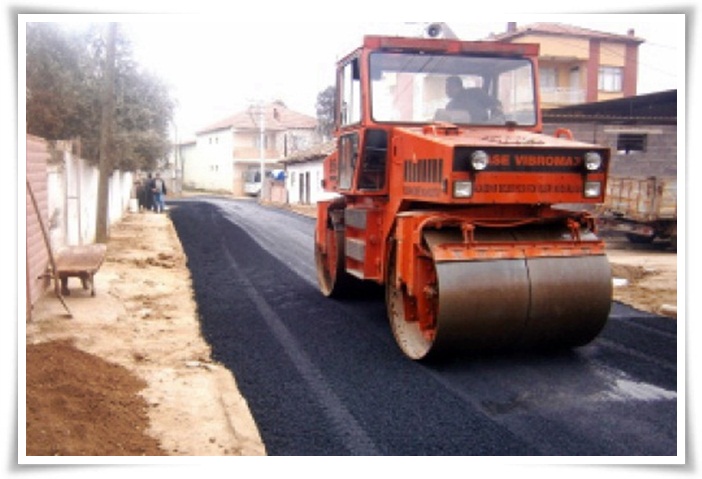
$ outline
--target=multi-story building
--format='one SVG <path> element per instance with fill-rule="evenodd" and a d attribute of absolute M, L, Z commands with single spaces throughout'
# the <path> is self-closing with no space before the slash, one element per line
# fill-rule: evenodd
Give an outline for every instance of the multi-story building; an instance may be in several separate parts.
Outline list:
<path fill-rule="evenodd" d="M 488 40 L 540 44 L 539 68 L 542 106 L 548 108 L 601 101 L 637 95 L 638 59 L 638 46 L 645 41 L 635 36 L 633 28 L 623 35 L 597 31 L 575 26 L 553 23 L 538 23 L 520 26 L 515 22 L 508 22 L 506 32 L 492 35 Z"/>
<path fill-rule="evenodd" d="M 277 101 L 265 105 L 255 106 L 212 124 L 196 132 L 195 145 L 194 150 L 183 156 L 182 179 L 185 188 L 213 191 L 223 191 L 238 196 L 247 194 L 246 186 L 260 182 L 261 164 L 267 172 L 277 167 L 281 159 L 297 151 L 305 149 L 319 141 L 316 134 L 317 119 L 288 109 L 283 102 Z"/>

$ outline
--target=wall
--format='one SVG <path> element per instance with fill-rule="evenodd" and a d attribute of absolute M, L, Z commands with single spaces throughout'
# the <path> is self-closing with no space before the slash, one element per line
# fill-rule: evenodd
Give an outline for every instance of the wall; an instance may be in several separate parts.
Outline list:
<path fill-rule="evenodd" d="M 516 40 L 520 43 L 536 43 L 540 44 L 539 57 L 555 57 L 568 58 L 582 60 L 587 60 L 589 53 L 589 39 L 548 35 L 540 35 L 526 35 Z"/>
<path fill-rule="evenodd" d="M 64 246 L 95 243 L 98 194 L 99 171 L 97 167 L 89 164 L 86 160 L 79 158 L 71 152 L 70 144 L 65 144 L 59 147 L 63 162 L 52 164 L 47 167 L 49 231 L 54 249 Z M 129 205 L 129 201 L 133 194 L 134 175 L 130 172 L 122 172 L 115 170 L 108 180 L 108 225 L 114 224 L 122 218 Z"/>
<path fill-rule="evenodd" d="M 612 152 L 612 161 L 610 165 L 610 175 L 614 176 L 639 177 L 645 178 L 650 176 L 665 177 L 677 177 L 677 125 L 617 125 L 600 122 L 585 122 L 579 123 L 544 124 L 544 132 L 551 135 L 557 127 L 569 128 L 573 133 L 576 140 L 597 144 L 611 148 Z M 617 141 L 619 134 L 646 134 L 646 151 L 626 153 L 617 151 Z"/>
<path fill-rule="evenodd" d="M 276 181 L 268 179 L 267 180 L 268 185 L 270 186 L 266 189 L 270 192 L 267 194 L 271 197 L 266 199 L 272 203 L 279 204 L 288 204 L 287 193 L 284 181 Z"/>
<path fill-rule="evenodd" d="M 31 307 L 51 283 L 45 279 L 36 279 L 46 272 L 49 264 L 49 255 L 43 236 L 39 219 L 43 222 L 52 250 L 56 251 L 64 246 L 95 243 L 99 170 L 73 154 L 70 142 L 60 142 L 53 156 L 50 152 L 49 143 L 40 138 L 28 135 L 26 155 L 27 161 L 27 178 L 38 202 L 39 216 L 32 205 L 30 196 L 27 190 L 26 229 L 26 239 L 27 315 L 29 319 Z M 131 172 L 114 171 L 108 182 L 108 221 L 111 226 L 122 219 L 129 206 L 129 201 L 132 196 L 134 176 Z"/>
<path fill-rule="evenodd" d="M 318 144 L 320 140 L 319 136 L 314 129 L 306 128 L 291 128 L 281 134 L 278 134 L 276 139 L 278 152 L 278 157 L 287 157 L 299 152 L 309 149 L 313 145 Z"/>
<path fill-rule="evenodd" d="M 325 193 L 321 186 L 321 180 L 323 177 L 322 159 L 319 160 L 288 164 L 286 168 L 286 186 L 288 193 L 288 202 L 291 204 L 314 204 L 323 197 Z M 307 178 L 307 173 L 309 173 L 309 186 L 306 185 L 303 180 L 302 185 L 303 193 L 306 187 L 309 192 L 309 199 L 300 195 L 301 189 L 301 178 Z"/>
<path fill-rule="evenodd" d="M 37 204 L 38 212 L 35 208 L 28 188 L 26 192 L 26 216 L 18 215 L 18 226 L 20 232 L 25 220 L 26 236 L 25 272 L 26 304 L 26 315 L 28 320 L 31 314 L 31 305 L 37 301 L 49 284 L 48 279 L 41 277 L 47 270 L 49 262 L 49 255 L 42 232 L 42 222 L 45 227 L 48 223 L 48 192 L 46 168 L 50 156 L 47 143 L 43 139 L 28 135 L 26 142 L 26 180 L 29 184 Z M 18 281 L 19 288 L 22 282 Z M 23 269 L 18 265 L 18 270 Z M 22 260 L 18 256 L 18 262 Z"/>
<path fill-rule="evenodd" d="M 618 42 L 609 42 L 603 41 L 600 45 L 600 65 L 621 67 L 625 67 L 626 53 L 626 45 Z"/>
<path fill-rule="evenodd" d="M 230 192 L 232 187 L 233 169 L 232 163 L 233 135 L 230 129 L 225 129 L 198 135 L 196 141 L 196 147 L 193 158 L 188 157 L 185 164 L 184 173 L 184 184 L 196 189 Z"/>
<path fill-rule="evenodd" d="M 185 143 L 175 146 L 179 149 L 177 154 L 179 166 L 181 171 L 180 176 L 181 184 L 183 188 L 192 189 L 196 186 L 192 177 L 191 169 L 195 171 L 198 167 L 196 156 L 197 149 L 196 148 L 196 144 L 194 141 L 190 143 Z"/>

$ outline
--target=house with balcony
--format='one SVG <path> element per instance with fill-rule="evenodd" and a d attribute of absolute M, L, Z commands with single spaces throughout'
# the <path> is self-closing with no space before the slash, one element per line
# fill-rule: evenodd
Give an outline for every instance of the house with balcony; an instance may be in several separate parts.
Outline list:
<path fill-rule="evenodd" d="M 543 108 L 553 108 L 577 104 L 603 101 L 635 96 L 637 92 L 638 62 L 638 47 L 645 41 L 635 36 L 633 28 L 624 34 L 616 34 L 597 31 L 576 26 L 554 23 L 537 23 L 520 26 L 515 22 L 508 22 L 506 32 L 491 35 L 488 39 L 513 43 L 536 43 L 540 44 L 539 67 L 541 101 Z"/>
<path fill-rule="evenodd" d="M 201 190 L 226 192 L 236 196 L 246 195 L 246 184 L 260 179 L 261 164 L 267 172 L 280 167 L 280 160 L 297 151 L 305 149 L 318 142 L 317 122 L 316 118 L 288 109 L 282 101 L 275 101 L 270 103 L 255 106 L 209 125 L 196 132 L 194 149 L 183 163 L 182 168 L 183 184 L 185 188 Z"/>

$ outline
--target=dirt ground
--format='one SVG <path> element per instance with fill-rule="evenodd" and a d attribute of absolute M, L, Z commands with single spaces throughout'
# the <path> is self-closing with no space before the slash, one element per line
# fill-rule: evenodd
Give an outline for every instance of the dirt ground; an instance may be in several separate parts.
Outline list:
<path fill-rule="evenodd" d="M 79 279 L 69 279 L 70 296 L 65 298 L 71 318 L 51 291 L 35 305 L 26 329 L 26 456 L 182 456 L 265 455 L 266 451 L 252 417 L 231 373 L 211 359 L 208 346 L 201 337 L 186 260 L 177 236 L 167 214 L 131 213 L 111 229 L 106 260 L 95 278 L 96 297 L 82 290 Z M 640 309 L 674 316 L 677 296 L 677 255 L 671 252 L 635 250 L 620 244 L 609 252 L 615 278 L 615 298 Z"/>
<path fill-rule="evenodd" d="M 607 252 L 612 268 L 614 291 L 614 299 L 637 309 L 677 319 L 678 281 L 678 256 L 676 252 L 665 248 L 647 245 L 632 245 L 623 239 L 619 240 L 607 239 L 609 247 Z"/>
<path fill-rule="evenodd" d="M 161 455 L 180 456 L 265 455 L 265 450 L 252 417 L 231 373 L 211 359 L 209 348 L 201 336 L 186 260 L 176 233 L 167 215 L 151 213 L 128 214 L 120 223 L 111 228 L 106 259 L 95 277 L 96 297 L 83 290 L 79 278 L 69 278 L 70 296 L 65 298 L 72 319 L 51 290 L 36 304 L 26 328 L 26 455 L 119 456 Z"/>

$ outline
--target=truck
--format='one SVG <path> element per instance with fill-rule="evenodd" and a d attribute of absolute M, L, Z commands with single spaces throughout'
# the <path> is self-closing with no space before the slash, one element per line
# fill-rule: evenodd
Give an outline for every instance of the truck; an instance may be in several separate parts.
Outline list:
<path fill-rule="evenodd" d="M 601 229 L 607 229 L 624 233 L 630 242 L 640 244 L 658 241 L 668 244 L 673 248 L 677 249 L 677 182 L 676 177 L 661 177 L 657 176 L 641 177 L 633 177 L 615 176 L 609 178 L 605 200 L 598 210 L 598 222 Z"/>
<path fill-rule="evenodd" d="M 383 286 L 390 330 L 402 354 L 415 361 L 445 354 L 472 354 L 490 351 L 572 348 L 588 344 L 603 330 L 612 302 L 611 270 L 593 213 L 585 208 L 567 208 L 569 204 L 599 205 L 604 201 L 611 153 L 609 148 L 575 140 L 569 130 L 559 128 L 552 136 L 543 133 L 538 84 L 538 44 L 367 35 L 359 47 L 337 61 L 333 152 L 324 159 L 322 184 L 331 197 L 317 203 L 314 250 L 319 289 L 326 297 L 343 299 L 358 290 L 363 281 Z"/>

